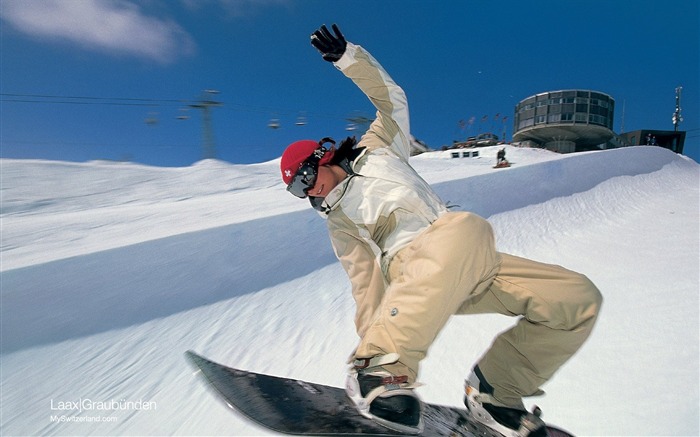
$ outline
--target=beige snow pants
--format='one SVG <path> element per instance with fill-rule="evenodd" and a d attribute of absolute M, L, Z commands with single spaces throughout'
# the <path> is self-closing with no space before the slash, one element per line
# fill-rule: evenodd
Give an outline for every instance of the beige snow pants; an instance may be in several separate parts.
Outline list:
<path fill-rule="evenodd" d="M 497 313 L 512 316 L 522 316 L 513 328 L 499 335 L 477 365 L 494 390 L 493 397 L 504 406 L 522 407 L 522 397 L 540 394 L 539 387 L 551 377 L 559 367 L 577 351 L 590 334 L 602 302 L 601 292 L 586 277 L 558 266 L 545 264 L 497 252 L 492 229 L 488 222 L 473 213 L 451 212 L 444 215 L 392 259 L 389 269 L 389 286 L 372 324 L 358 346 L 355 357 L 368 357 L 395 352 L 400 355 L 400 362 L 387 369 L 397 374 L 408 374 L 410 382 L 416 380 L 420 362 L 439 333 L 453 314 Z"/>

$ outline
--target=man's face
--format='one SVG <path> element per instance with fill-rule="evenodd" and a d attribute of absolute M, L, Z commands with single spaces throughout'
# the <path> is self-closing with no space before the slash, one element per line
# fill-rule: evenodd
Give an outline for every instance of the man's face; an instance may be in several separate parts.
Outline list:
<path fill-rule="evenodd" d="M 307 195 L 314 197 L 325 198 L 327 195 L 339 182 L 336 175 L 332 172 L 330 168 L 326 166 L 320 166 L 318 169 L 318 174 L 316 184 L 312 188 L 307 191 Z"/>

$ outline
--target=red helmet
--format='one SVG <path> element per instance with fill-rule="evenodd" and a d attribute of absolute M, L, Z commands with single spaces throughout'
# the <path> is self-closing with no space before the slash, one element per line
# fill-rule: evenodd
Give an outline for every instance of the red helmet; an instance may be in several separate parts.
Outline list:
<path fill-rule="evenodd" d="M 318 148 L 327 141 L 300 140 L 289 145 L 284 152 L 281 158 L 280 166 L 283 180 L 285 184 L 289 185 L 297 171 L 301 166 Z M 325 153 L 319 162 L 319 166 L 328 164 L 332 159 L 334 152 L 334 148 L 331 149 Z"/>

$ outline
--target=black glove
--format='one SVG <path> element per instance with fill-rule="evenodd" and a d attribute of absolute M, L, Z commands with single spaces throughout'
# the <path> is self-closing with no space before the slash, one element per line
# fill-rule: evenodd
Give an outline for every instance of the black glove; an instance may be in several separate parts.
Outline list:
<path fill-rule="evenodd" d="M 323 25 L 311 35 L 311 43 L 321 54 L 324 60 L 331 62 L 336 62 L 341 58 L 345 51 L 347 46 L 347 42 L 335 23 L 332 26 L 335 36 L 331 34 L 325 25 Z"/>

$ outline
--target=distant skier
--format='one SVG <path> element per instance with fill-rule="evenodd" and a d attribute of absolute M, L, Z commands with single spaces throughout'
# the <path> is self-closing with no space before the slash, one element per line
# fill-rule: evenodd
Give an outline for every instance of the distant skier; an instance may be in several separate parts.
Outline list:
<path fill-rule="evenodd" d="M 505 158 L 506 154 L 505 148 L 501 148 L 497 153 L 497 160 L 496 167 L 499 167 L 508 165 L 508 160 L 507 162 Z"/>
<path fill-rule="evenodd" d="M 510 163 L 506 160 L 505 156 L 506 154 L 505 147 L 502 147 L 497 153 L 497 162 L 495 166 L 492 168 L 503 168 L 510 167 Z"/>
<path fill-rule="evenodd" d="M 391 428 L 417 434 L 422 428 L 421 403 L 414 391 L 421 361 L 436 337 L 453 314 L 497 313 L 520 317 L 513 329 L 499 335 L 468 378 L 468 396 L 464 399 L 474 416 L 497 431 L 517 429 L 525 412 L 522 397 L 542 394 L 539 388 L 581 346 L 592 330 L 602 299 L 598 289 L 584 276 L 554 265 L 549 265 L 497 252 L 491 225 L 479 216 L 466 212 L 449 212 L 438 196 L 408 163 L 410 143 L 409 115 L 405 93 L 365 49 L 346 41 L 336 24 L 332 34 L 324 25 L 311 35 L 311 44 L 364 92 L 377 109 L 376 118 L 357 145 L 354 138 L 346 138 L 337 149 L 324 147 L 331 139 L 297 141 L 288 146 L 281 159 L 281 172 L 288 191 L 300 198 L 308 197 L 313 207 L 325 215 L 333 248 L 350 279 L 356 306 L 355 324 L 360 341 L 352 357 L 345 391 L 361 413 Z"/>

